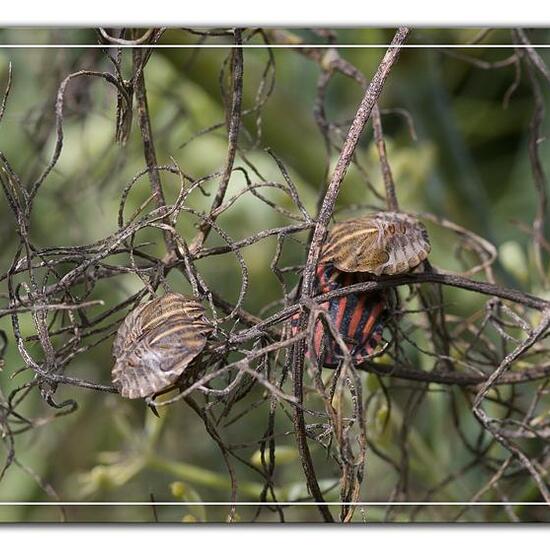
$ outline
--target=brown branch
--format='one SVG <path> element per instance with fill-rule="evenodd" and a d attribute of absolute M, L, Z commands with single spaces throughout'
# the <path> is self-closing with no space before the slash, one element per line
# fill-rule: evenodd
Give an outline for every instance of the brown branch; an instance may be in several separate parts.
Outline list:
<path fill-rule="evenodd" d="M 357 364 L 356 369 L 366 372 L 398 379 L 451 386 L 472 387 L 473 391 L 478 391 L 482 384 L 486 384 L 491 375 L 482 375 L 468 374 L 452 371 L 444 371 L 434 370 L 428 371 L 410 368 L 395 364 L 370 363 Z M 494 381 L 492 385 L 522 384 L 546 378 L 550 376 L 550 364 L 544 364 L 528 367 L 519 372 L 507 372 Z"/>
<path fill-rule="evenodd" d="M 435 270 L 431 272 L 413 273 L 356 284 L 323 295 L 324 300 L 348 294 L 352 292 L 368 292 L 390 288 L 397 286 L 418 283 L 436 283 L 463 289 L 490 296 L 494 296 L 520 304 L 541 311 L 550 308 L 550 301 L 521 291 L 500 286 L 482 281 L 476 281 L 456 274 L 439 272 Z"/>
<path fill-rule="evenodd" d="M 323 201 L 320 213 L 318 217 L 304 270 L 300 297 L 301 301 L 309 299 L 313 294 L 314 275 L 323 243 L 341 185 L 353 156 L 363 129 L 381 92 L 386 79 L 400 52 L 399 46 L 403 44 L 410 30 L 403 27 L 398 30 L 367 89 L 352 123 Z M 319 488 L 307 441 L 303 411 L 298 405 L 294 410 L 293 416 L 297 442 L 308 487 L 316 502 L 325 502 Z M 299 404 L 303 403 L 303 374 L 305 351 L 305 341 L 299 341 L 292 349 L 292 368 L 294 380 L 294 394 Z M 319 505 L 320 510 L 325 521 L 334 521 L 327 506 Z M 301 313 L 299 325 L 301 330 L 306 330 L 308 316 L 305 311 Z"/>
<path fill-rule="evenodd" d="M 12 80 L 12 64 L 13 63 L 9 62 L 8 69 L 8 76 L 5 90 L 0 105 L 0 123 L 2 119 L 5 111 L 7 101 L 11 90 Z"/>
<path fill-rule="evenodd" d="M 243 89 L 243 59 L 242 38 L 240 29 L 235 29 L 234 34 L 235 48 L 232 49 L 232 62 L 231 66 L 232 84 L 232 93 L 231 108 L 228 119 L 228 145 L 225 163 L 219 186 L 211 206 L 209 221 L 214 222 L 218 215 L 217 209 L 221 206 L 225 196 L 233 168 L 238 144 L 238 139 L 241 116 L 241 106 Z M 195 252 L 200 249 L 207 238 L 212 226 L 210 223 L 202 223 L 199 228 L 199 232 L 191 244 L 190 249 L 191 253 Z"/>
<path fill-rule="evenodd" d="M 157 207 L 165 207 L 166 202 L 162 186 L 155 148 L 149 113 L 144 73 L 144 62 L 145 58 L 144 53 L 140 48 L 133 51 L 134 73 L 134 85 L 138 114 L 138 121 L 143 145 L 143 149 L 152 191 Z M 174 256 L 177 249 L 176 244 L 172 235 L 169 231 L 164 231 L 164 238 L 169 256 Z M 166 217 L 163 222 L 168 223 Z"/>
<path fill-rule="evenodd" d="M 522 43 L 527 46 L 526 51 L 526 62 L 527 72 L 533 93 L 534 107 L 529 126 L 528 151 L 535 188 L 538 198 L 536 211 L 533 221 L 533 244 L 535 256 L 535 263 L 544 288 L 548 288 L 548 282 L 542 257 L 542 248 L 545 241 L 545 230 L 548 202 L 547 188 L 548 184 L 540 156 L 539 147 L 542 140 L 541 132 L 545 114 L 545 103 L 541 88 L 534 71 L 536 67 L 550 83 L 550 71 L 538 53 L 531 47 L 528 37 L 522 29 L 518 29 L 516 33 Z M 522 54 L 521 50 L 518 55 Z"/>
<path fill-rule="evenodd" d="M 532 462 L 522 450 L 511 442 L 508 438 L 504 436 L 491 420 L 488 415 L 481 407 L 483 400 L 492 386 L 499 378 L 505 374 L 512 364 L 517 359 L 537 342 L 541 336 L 545 333 L 550 325 L 550 308 L 543 312 L 542 318 L 538 326 L 529 334 L 527 338 L 505 357 L 499 366 L 484 383 L 475 397 L 472 409 L 476 417 L 482 426 L 493 435 L 500 444 L 518 458 L 521 463 L 529 472 L 538 487 L 541 494 L 546 502 L 550 505 L 550 490 L 540 474 Z"/>
<path fill-rule="evenodd" d="M 380 111 L 377 105 L 375 105 L 372 112 L 372 121 L 374 132 L 374 136 L 379 157 L 386 195 L 387 209 L 391 211 L 398 211 L 399 207 L 393 178 L 390 165 L 387 158 L 387 154 L 382 125 Z"/>

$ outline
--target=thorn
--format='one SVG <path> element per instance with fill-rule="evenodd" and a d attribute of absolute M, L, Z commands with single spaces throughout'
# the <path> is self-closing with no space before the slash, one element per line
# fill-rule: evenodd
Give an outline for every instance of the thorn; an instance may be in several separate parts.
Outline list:
<path fill-rule="evenodd" d="M 160 418 L 160 416 L 158 412 L 154 402 L 151 398 L 147 398 L 146 401 L 146 403 L 149 408 L 152 412 L 157 418 Z"/>

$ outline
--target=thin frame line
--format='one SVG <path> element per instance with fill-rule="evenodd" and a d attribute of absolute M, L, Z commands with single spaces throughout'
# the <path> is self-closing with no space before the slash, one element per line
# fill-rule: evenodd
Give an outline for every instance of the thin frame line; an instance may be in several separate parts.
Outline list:
<path fill-rule="evenodd" d="M 146 501 L 122 502 L 118 501 L 110 502 L 84 502 L 80 501 L 62 502 L 48 502 L 40 501 L 36 502 L 20 501 L 15 501 L 11 502 L 0 502 L 0 506 L 121 506 L 129 506 L 133 507 L 144 506 L 252 506 L 317 506 L 321 505 L 336 506 L 446 506 L 550 506 L 550 504 L 543 502 L 467 502 L 427 502 L 423 501 L 413 502 L 382 502 L 374 501 L 352 502 L 291 502 L 252 502 L 248 501 L 238 502 L 166 502 Z"/>
<path fill-rule="evenodd" d="M 109 49 L 113 48 L 130 49 L 194 49 L 198 48 L 205 49 L 323 49 L 392 49 L 396 48 L 403 49 L 491 49 L 513 48 L 524 49 L 530 48 L 537 49 L 550 49 L 550 44 L 406 44 L 402 45 L 382 44 L 243 44 L 239 45 L 233 44 L 156 44 L 152 45 L 142 44 L 132 45 L 122 44 L 8 44 L 2 44 L 0 48 L 9 49 L 76 49 L 80 48 L 95 49 Z"/>

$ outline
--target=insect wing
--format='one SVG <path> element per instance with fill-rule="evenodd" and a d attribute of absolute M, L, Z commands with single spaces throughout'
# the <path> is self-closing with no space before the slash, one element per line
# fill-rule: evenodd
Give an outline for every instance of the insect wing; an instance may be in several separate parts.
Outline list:
<path fill-rule="evenodd" d="M 202 350 L 206 344 L 207 336 L 211 328 L 203 314 L 204 310 L 200 304 L 175 293 L 169 293 L 137 308 L 126 318 L 119 330 L 113 346 L 116 361 L 113 371 L 113 381 L 123 397 L 134 398 L 150 396 L 172 385 L 179 377 L 188 365 Z"/>
<path fill-rule="evenodd" d="M 332 262 L 338 270 L 349 272 L 366 272 L 378 275 L 384 274 L 394 275 L 406 272 L 417 266 L 428 257 L 431 247 L 426 229 L 415 217 L 408 214 L 392 212 L 379 212 L 379 213 L 335 224 L 330 231 L 322 252 L 322 261 L 326 263 Z"/>
<path fill-rule="evenodd" d="M 379 236 L 379 230 L 372 217 L 354 219 L 334 225 L 329 233 L 328 238 L 323 247 L 321 262 L 326 263 L 332 263 L 338 270 L 348 272 L 375 271 L 379 265 L 383 265 L 388 261 L 389 257 Z"/>

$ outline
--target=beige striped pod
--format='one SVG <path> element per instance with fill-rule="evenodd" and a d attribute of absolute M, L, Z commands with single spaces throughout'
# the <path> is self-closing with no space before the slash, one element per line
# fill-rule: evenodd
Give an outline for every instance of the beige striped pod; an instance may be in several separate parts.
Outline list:
<path fill-rule="evenodd" d="M 177 293 L 171 292 L 138 306 L 127 316 L 119 328 L 113 344 L 113 353 L 115 364 L 112 370 L 113 383 L 123 397 L 132 399 L 152 396 L 174 384 L 189 364 L 205 347 L 208 335 L 213 328 L 206 317 L 203 306 L 198 302 Z"/>
<path fill-rule="evenodd" d="M 350 219 L 334 225 L 329 232 L 321 254 L 320 263 L 333 263 L 338 270 L 349 272 L 366 272 L 378 275 L 395 275 L 409 271 L 426 259 L 431 249 L 427 231 L 424 225 L 411 215 L 398 212 L 379 212 L 363 217 Z"/>

